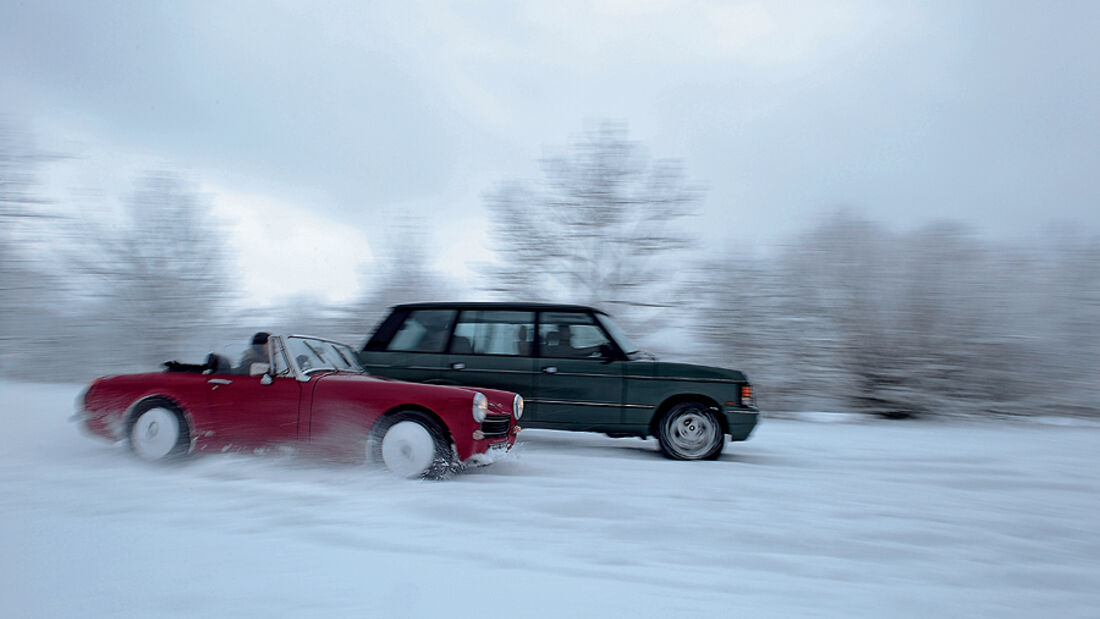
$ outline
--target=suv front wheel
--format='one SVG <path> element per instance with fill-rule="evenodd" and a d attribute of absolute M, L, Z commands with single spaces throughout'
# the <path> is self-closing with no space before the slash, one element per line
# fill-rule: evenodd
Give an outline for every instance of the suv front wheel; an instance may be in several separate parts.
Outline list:
<path fill-rule="evenodd" d="M 682 402 L 673 406 L 663 414 L 657 428 L 657 432 L 661 450 L 667 458 L 679 460 L 716 460 L 721 453 L 724 443 L 724 434 L 717 417 L 710 408 L 698 402 Z"/>

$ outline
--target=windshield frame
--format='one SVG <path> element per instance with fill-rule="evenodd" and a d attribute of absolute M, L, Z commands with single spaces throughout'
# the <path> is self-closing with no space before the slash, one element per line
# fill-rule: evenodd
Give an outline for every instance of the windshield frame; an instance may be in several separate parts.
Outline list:
<path fill-rule="evenodd" d="M 283 337 L 283 344 L 286 356 L 300 380 L 308 381 L 311 374 L 322 372 L 334 372 L 367 375 L 368 373 L 361 365 L 353 349 L 348 345 L 338 341 L 307 335 L 295 334 Z M 304 367 L 299 357 L 303 355 L 309 355 L 306 360 L 311 362 L 309 367 Z M 336 361 L 330 360 L 331 355 L 336 355 Z M 299 346 L 304 347 L 302 351 Z"/>
<path fill-rule="evenodd" d="M 602 312 L 596 311 L 594 314 L 595 318 L 623 353 L 629 357 L 638 354 L 640 350 L 621 327 L 608 315 Z"/>

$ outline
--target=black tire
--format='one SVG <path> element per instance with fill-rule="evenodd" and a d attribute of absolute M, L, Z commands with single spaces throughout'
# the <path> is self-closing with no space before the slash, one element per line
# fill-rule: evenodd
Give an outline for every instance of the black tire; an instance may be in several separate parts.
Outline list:
<path fill-rule="evenodd" d="M 657 426 L 657 435 L 662 453 L 668 458 L 678 460 L 713 460 L 718 458 L 722 451 L 725 441 L 725 435 L 716 414 L 707 406 L 698 402 L 690 401 L 676 404 L 667 410 L 661 417 Z"/>
<path fill-rule="evenodd" d="M 444 479 L 452 475 L 458 468 L 455 450 L 447 434 L 430 414 L 420 411 L 401 411 L 384 417 L 375 424 L 368 442 L 368 454 L 373 462 L 382 464 L 395 475 L 407 478 Z"/>
<path fill-rule="evenodd" d="M 130 416 L 126 433 L 127 439 L 132 452 L 141 459 L 152 462 L 167 461 L 180 459 L 190 451 L 190 430 L 185 417 L 180 409 L 174 403 L 162 398 L 151 398 L 138 404 Z"/>

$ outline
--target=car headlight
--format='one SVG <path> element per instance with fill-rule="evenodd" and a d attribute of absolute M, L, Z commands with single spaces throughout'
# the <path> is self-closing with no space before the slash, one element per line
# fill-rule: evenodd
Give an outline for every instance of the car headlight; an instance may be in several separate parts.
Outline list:
<path fill-rule="evenodd" d="M 483 422 L 486 417 L 488 409 L 488 400 L 486 396 L 480 392 L 476 392 L 473 401 L 472 414 L 475 421 L 479 423 Z"/>
<path fill-rule="evenodd" d="M 524 401 L 521 395 L 516 394 L 513 400 L 513 415 L 516 420 L 519 420 L 522 416 L 524 408 Z"/>

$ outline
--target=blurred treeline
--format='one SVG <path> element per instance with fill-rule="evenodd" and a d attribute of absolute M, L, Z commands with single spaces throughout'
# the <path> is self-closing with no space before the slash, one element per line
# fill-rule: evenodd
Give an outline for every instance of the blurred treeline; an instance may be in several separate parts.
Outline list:
<path fill-rule="evenodd" d="M 0 120 L 0 377 L 44 381 L 84 381 L 103 374 L 159 370 L 166 359 L 201 362 L 206 354 L 228 345 L 245 346 L 255 331 L 298 332 L 336 338 L 358 345 L 391 304 L 426 297 L 448 296 L 448 283 L 430 272 L 420 247 L 401 245 L 400 253 L 374 262 L 373 285 L 357 301 L 336 308 L 311 298 L 291 298 L 276 306 L 259 306 L 243 296 L 225 230 L 194 183 L 176 172 L 152 171 L 139 174 L 119 205 L 106 204 L 97 196 L 81 196 L 64 201 L 48 198 L 39 174 L 52 161 L 67 155 L 43 152 L 36 147 L 32 135 L 10 120 Z"/>
<path fill-rule="evenodd" d="M 481 267 L 481 287 L 463 287 L 433 268 L 429 242 L 407 238 L 416 231 L 394 229 L 404 240 L 370 266 L 370 283 L 358 300 L 339 306 L 325 306 L 309 298 L 292 299 L 278 307 L 256 308 L 241 298 L 224 237 L 201 194 L 179 175 L 162 172 L 141 175 L 116 214 L 82 213 L 80 204 L 59 205 L 46 199 L 37 174 L 56 155 L 39 152 L 28 134 L 0 118 L 0 376 L 36 380 L 86 380 L 103 373 L 154 370 L 167 359 L 196 360 L 227 343 L 243 343 L 257 329 L 313 333 L 361 345 L 391 304 L 408 301 L 476 299 L 557 301 L 592 304 L 609 311 L 647 349 L 659 355 L 741 369 L 750 374 L 764 410 L 851 410 L 887 415 L 1018 414 L 1098 415 L 1100 404 L 1100 239 L 1069 227 L 1013 242 L 983 239 L 977 231 L 946 221 L 901 234 L 851 211 L 834 210 L 807 224 L 805 232 L 770 248 L 751 248 L 732 237 L 717 256 L 701 244 L 695 219 L 706 190 L 687 181 L 679 161 L 651 160 L 620 124 L 604 123 L 542 160 L 543 177 L 535 182 L 508 181 L 485 194 L 497 260 Z"/>
<path fill-rule="evenodd" d="M 913 232 L 896 233 L 844 210 L 829 214 L 767 258 L 731 253 L 698 272 L 699 303 L 693 308 L 713 356 L 745 369 L 761 386 L 760 400 L 768 407 L 784 410 L 856 410 L 888 415 L 982 414 L 1096 415 L 1100 410 L 1100 241 L 1071 229 L 1047 231 L 1031 242 L 1012 243 L 983 240 L 972 230 L 956 223 L 934 223 Z"/>

